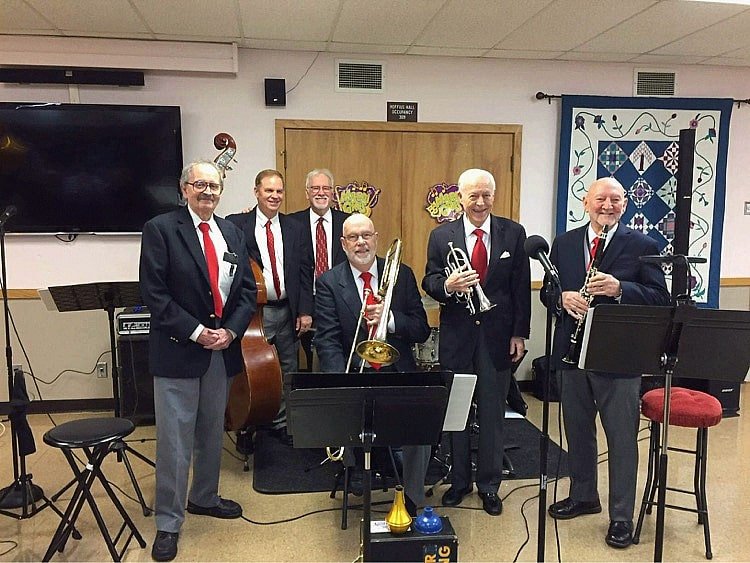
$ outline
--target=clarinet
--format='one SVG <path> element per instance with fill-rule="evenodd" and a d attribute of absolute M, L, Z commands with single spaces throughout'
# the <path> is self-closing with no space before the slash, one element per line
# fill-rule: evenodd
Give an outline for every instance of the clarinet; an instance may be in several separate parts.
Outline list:
<path fill-rule="evenodd" d="M 589 307 L 591 306 L 594 296 L 589 293 L 586 288 L 591 279 L 596 275 L 603 255 L 609 229 L 609 226 L 605 225 L 598 237 L 598 242 L 596 252 L 592 259 L 582 287 L 579 292 L 579 296 L 583 297 Z M 566 355 L 562 359 L 563 362 L 568 364 L 577 365 L 580 357 L 581 349 L 581 339 L 586 318 L 585 312 L 577 322 L 575 329 L 571 335 L 569 349 Z"/>

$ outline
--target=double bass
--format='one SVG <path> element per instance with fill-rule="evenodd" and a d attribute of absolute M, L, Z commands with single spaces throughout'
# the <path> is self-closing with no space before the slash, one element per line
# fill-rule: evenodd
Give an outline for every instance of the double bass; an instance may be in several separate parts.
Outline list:
<path fill-rule="evenodd" d="M 266 286 L 260 265 L 250 258 L 250 264 L 257 288 L 257 309 L 242 338 L 241 345 L 245 371 L 235 377 L 230 388 L 225 415 L 225 429 L 233 431 L 265 423 L 271 422 L 280 408 L 282 393 L 282 377 L 279 359 L 275 347 L 268 343 L 264 333 L 262 320 L 263 306 L 267 301 Z M 236 143 L 228 133 L 218 133 L 214 139 L 214 146 L 222 151 L 214 161 L 225 177 L 236 152 Z"/>

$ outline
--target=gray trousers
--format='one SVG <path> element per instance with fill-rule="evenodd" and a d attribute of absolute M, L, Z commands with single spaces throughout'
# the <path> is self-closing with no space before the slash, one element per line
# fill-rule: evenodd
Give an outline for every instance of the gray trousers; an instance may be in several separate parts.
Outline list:
<path fill-rule="evenodd" d="M 569 450 L 568 461 L 571 477 L 570 498 L 577 501 L 594 501 L 599 499 L 597 484 L 597 463 L 598 457 L 596 418 L 598 412 L 606 436 L 608 453 L 609 495 L 609 516 L 611 521 L 632 521 L 635 501 L 638 463 L 637 433 L 639 425 L 640 377 L 626 377 L 575 369 L 561 371 L 561 396 L 565 429 Z"/>
<path fill-rule="evenodd" d="M 179 531 L 184 520 L 187 500 L 202 507 L 213 507 L 219 502 L 218 489 L 223 437 L 224 414 L 229 386 L 232 379 L 227 377 L 222 352 L 214 351 L 207 371 L 201 378 L 176 378 L 154 377 L 154 401 L 156 425 L 156 493 L 155 506 L 156 530 L 174 533 Z M 193 476 L 188 498 L 188 480 L 191 458 L 193 462 Z"/>
<path fill-rule="evenodd" d="M 275 346 L 279 358 L 282 377 L 289 373 L 298 372 L 298 352 L 299 342 L 296 336 L 295 325 L 296 319 L 292 317 L 290 308 L 288 304 L 277 306 L 266 305 L 263 310 L 263 323 L 265 335 L 270 344 Z M 282 387 L 282 396 L 280 408 L 272 423 L 272 428 L 283 428 L 286 424 L 286 402 L 285 392 Z"/>

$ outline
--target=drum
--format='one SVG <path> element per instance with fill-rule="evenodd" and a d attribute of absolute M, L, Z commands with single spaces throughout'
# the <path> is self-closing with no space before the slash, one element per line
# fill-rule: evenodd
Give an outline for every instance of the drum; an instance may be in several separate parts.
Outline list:
<path fill-rule="evenodd" d="M 439 365 L 439 329 L 434 327 L 433 327 L 427 340 L 423 343 L 418 343 L 414 344 L 414 354 L 416 362 L 420 367 L 427 368 L 431 368 Z"/>

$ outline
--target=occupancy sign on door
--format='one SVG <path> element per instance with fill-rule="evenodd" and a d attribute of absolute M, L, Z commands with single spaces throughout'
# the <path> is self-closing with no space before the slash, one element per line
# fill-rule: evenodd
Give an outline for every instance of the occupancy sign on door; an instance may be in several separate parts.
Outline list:
<path fill-rule="evenodd" d="M 387 104 L 387 122 L 418 122 L 417 116 L 418 102 L 389 102 Z"/>

